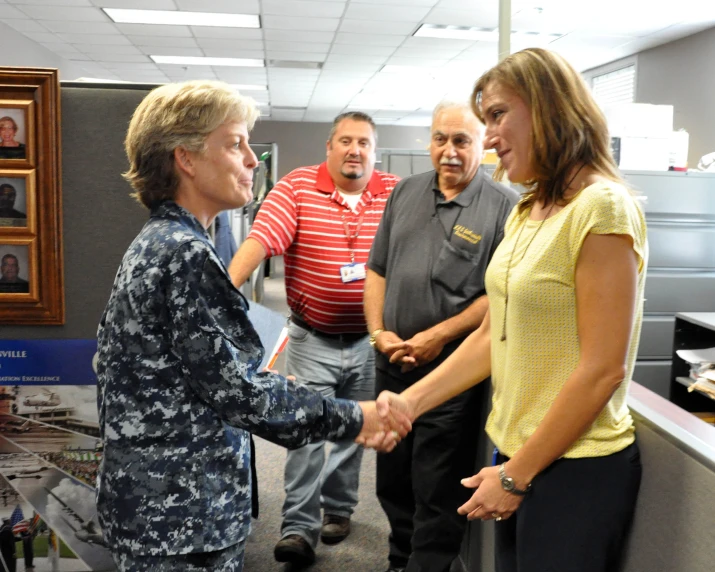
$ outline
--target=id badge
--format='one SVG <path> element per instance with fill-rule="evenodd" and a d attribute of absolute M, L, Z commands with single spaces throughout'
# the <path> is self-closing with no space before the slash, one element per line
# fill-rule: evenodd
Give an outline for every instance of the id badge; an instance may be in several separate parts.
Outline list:
<path fill-rule="evenodd" d="M 352 263 L 344 265 L 340 269 L 341 279 L 343 283 L 348 283 L 365 279 L 366 277 L 366 263 Z"/>

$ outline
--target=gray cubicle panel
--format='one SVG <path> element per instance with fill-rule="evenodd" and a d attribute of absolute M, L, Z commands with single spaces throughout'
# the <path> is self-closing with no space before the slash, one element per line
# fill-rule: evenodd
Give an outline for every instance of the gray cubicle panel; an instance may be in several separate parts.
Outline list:
<path fill-rule="evenodd" d="M 683 172 L 625 171 L 624 175 L 628 183 L 644 197 L 650 251 L 645 293 L 645 313 L 634 380 L 667 398 L 669 390 L 674 323 L 674 313 L 683 311 L 700 312 L 715 311 L 715 203 L 715 174 Z"/>

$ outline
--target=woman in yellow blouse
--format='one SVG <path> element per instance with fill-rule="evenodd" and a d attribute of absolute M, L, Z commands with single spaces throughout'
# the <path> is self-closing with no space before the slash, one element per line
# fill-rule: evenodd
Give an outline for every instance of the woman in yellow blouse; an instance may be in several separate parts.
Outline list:
<path fill-rule="evenodd" d="M 645 220 L 637 201 L 624 186 L 611 155 L 606 121 L 578 73 L 558 55 L 541 49 L 528 49 L 511 55 L 476 81 L 472 108 L 486 126 L 485 147 L 495 149 L 501 161 L 498 171 L 528 189 L 507 222 L 504 237 L 485 275 L 490 310 L 481 327 L 440 367 L 400 395 L 382 394 L 379 401 L 385 411 L 390 407 L 406 409 L 413 418 L 492 375 L 493 405 L 485 430 L 498 448 L 497 463 L 462 481 L 476 492 L 458 511 L 471 519 L 496 520 L 496 554 L 497 572 L 610 572 L 616 569 L 635 506 L 641 475 L 640 458 L 625 397 L 634 366 L 641 325 L 647 249 Z"/>

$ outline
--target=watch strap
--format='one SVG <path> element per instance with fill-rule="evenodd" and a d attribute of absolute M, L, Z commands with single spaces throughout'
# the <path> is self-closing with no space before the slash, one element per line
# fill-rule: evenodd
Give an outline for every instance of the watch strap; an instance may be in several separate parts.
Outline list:
<path fill-rule="evenodd" d="M 502 487 L 506 491 L 516 495 L 523 496 L 527 495 L 530 491 L 533 486 L 530 482 L 525 489 L 519 489 L 516 487 L 512 478 L 506 475 L 505 467 L 505 463 L 502 463 L 499 467 L 499 472 L 498 472 Z"/>

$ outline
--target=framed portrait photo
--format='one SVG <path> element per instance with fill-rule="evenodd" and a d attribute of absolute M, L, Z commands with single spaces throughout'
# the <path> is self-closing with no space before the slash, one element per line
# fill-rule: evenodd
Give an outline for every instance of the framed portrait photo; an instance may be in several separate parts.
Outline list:
<path fill-rule="evenodd" d="M 16 234 L 21 235 L 28 231 L 35 233 L 35 218 L 34 213 L 35 195 L 34 170 L 24 170 L 10 171 L 0 169 L 0 233 L 8 236 Z"/>
<path fill-rule="evenodd" d="M 30 100 L 22 100 L 0 99 L 0 168 L 4 165 L 15 165 L 29 167 L 34 165 L 34 140 L 35 136 L 34 119 L 34 102 Z"/>
<path fill-rule="evenodd" d="M 0 301 L 4 299 L 26 301 L 33 301 L 37 299 L 36 292 L 36 279 L 35 250 L 33 242 L 29 242 L 22 240 L 4 242 L 0 239 Z"/>
<path fill-rule="evenodd" d="M 62 239 L 60 118 L 59 78 L 57 69 L 9 67 L 0 66 L 0 324 L 27 325 L 63 324 L 65 317 Z"/>

